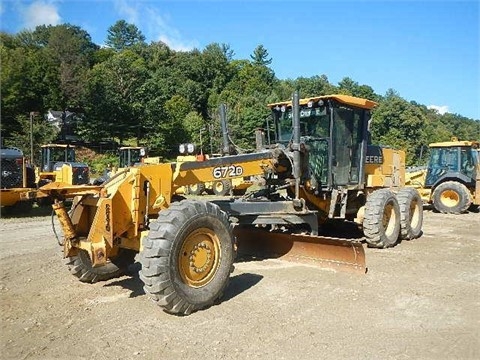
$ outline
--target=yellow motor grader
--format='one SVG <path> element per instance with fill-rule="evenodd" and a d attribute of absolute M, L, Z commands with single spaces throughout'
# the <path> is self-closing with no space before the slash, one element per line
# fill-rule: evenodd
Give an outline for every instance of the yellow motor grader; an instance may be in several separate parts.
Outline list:
<path fill-rule="evenodd" d="M 131 167 L 119 172 L 101 186 L 70 186 L 50 184 L 41 189 L 57 198 L 54 208 L 62 227 L 64 236 L 62 243 L 70 272 L 84 282 L 105 280 L 118 275 L 133 262 L 137 252 L 142 266 L 140 273 L 145 292 L 167 312 L 184 315 L 211 305 L 220 298 L 227 285 L 237 251 L 245 254 L 261 252 L 264 256 L 287 257 L 335 268 L 343 268 L 366 273 L 364 247 L 359 239 L 344 239 L 321 236 L 322 224 L 330 219 L 355 220 L 362 226 L 365 239 L 369 246 L 384 248 L 393 246 L 401 239 L 412 239 L 420 236 L 422 225 L 422 203 L 417 190 L 403 187 L 405 171 L 404 152 L 367 144 L 370 111 L 376 104 L 371 101 L 344 95 L 321 96 L 303 99 L 295 92 L 291 101 L 269 104 L 273 118 L 262 135 L 255 153 L 225 156 L 198 162 L 151 164 Z M 185 199 L 174 193 L 181 186 L 247 176 L 262 177 L 257 189 L 243 197 L 209 201 Z M 61 200 L 75 196 L 71 209 L 68 213 Z"/>

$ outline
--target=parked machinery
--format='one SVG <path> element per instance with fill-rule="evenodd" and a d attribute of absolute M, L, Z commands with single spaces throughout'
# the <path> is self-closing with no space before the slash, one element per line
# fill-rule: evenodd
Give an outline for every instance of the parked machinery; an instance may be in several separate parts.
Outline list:
<path fill-rule="evenodd" d="M 460 141 L 455 137 L 451 141 L 434 143 L 429 145 L 430 151 L 430 157 L 426 168 L 418 169 L 413 171 L 407 172 L 406 178 L 407 185 L 415 188 L 419 191 L 424 202 L 432 204 L 435 210 L 444 213 L 460 214 L 466 211 L 470 208 L 475 209 L 480 205 L 480 161 L 479 152 L 480 144 L 476 141 Z"/>
<path fill-rule="evenodd" d="M 27 162 L 21 150 L 14 147 L 6 147 L 1 149 L 0 166 L 1 171 L 0 194 L 0 205 L 4 212 L 26 212 L 31 210 L 36 194 L 35 176 L 33 168 Z"/>
<path fill-rule="evenodd" d="M 47 144 L 41 146 L 41 163 L 37 170 L 37 182 L 40 187 L 50 182 L 58 182 L 73 185 L 89 184 L 89 166 L 83 163 L 76 162 L 76 150 L 75 146 L 66 144 Z"/>
<path fill-rule="evenodd" d="M 57 198 L 54 208 L 62 226 L 64 254 L 70 271 L 83 282 L 94 282 L 116 276 L 133 261 L 136 253 L 140 252 L 141 269 L 140 274 L 146 292 L 168 313 L 186 314 L 209 306 L 220 298 L 227 284 L 236 252 L 292 257 L 297 261 L 313 262 L 325 266 L 365 272 L 365 258 L 363 246 L 357 239 L 341 239 L 319 236 L 323 223 L 331 219 L 355 220 L 362 226 L 368 245 L 381 248 L 393 246 L 401 239 L 410 239 L 420 236 L 422 225 L 422 204 L 417 190 L 404 187 L 404 151 L 367 145 L 370 110 L 377 104 L 368 100 L 342 95 L 332 95 L 301 99 L 296 92 L 292 101 L 270 104 L 274 121 L 267 126 L 264 144 L 259 145 L 256 153 L 226 156 L 197 162 L 167 163 L 126 168 L 99 187 L 67 187 L 53 183 L 41 189 Z M 261 188 L 239 199 L 204 201 L 181 198 L 174 193 L 181 186 L 248 176 L 262 176 Z M 63 206 L 62 199 L 76 196 L 69 214 Z"/>

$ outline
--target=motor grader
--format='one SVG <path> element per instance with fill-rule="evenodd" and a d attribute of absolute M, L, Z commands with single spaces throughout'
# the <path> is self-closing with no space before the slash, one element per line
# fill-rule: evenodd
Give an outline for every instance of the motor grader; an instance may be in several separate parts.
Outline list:
<path fill-rule="evenodd" d="M 316 263 L 323 267 L 343 268 L 366 273 L 364 248 L 359 239 L 344 239 L 321 236 L 322 224 L 330 219 L 355 220 L 361 225 L 368 245 L 379 248 L 393 247 L 400 239 L 410 239 L 420 236 L 422 224 L 422 206 L 417 190 L 404 187 L 404 152 L 368 144 L 368 127 L 371 109 L 377 104 L 371 101 L 344 95 L 320 96 L 301 100 L 296 91 L 291 101 L 270 104 L 273 120 L 268 124 L 255 153 L 226 156 L 199 162 L 169 163 L 131 167 L 118 173 L 101 186 L 69 186 L 50 184 L 41 189 L 58 199 L 53 206 L 63 230 L 62 244 L 70 272 L 84 282 L 105 280 L 118 275 L 133 262 L 137 252 L 142 267 L 140 273 L 145 292 L 169 313 L 184 315 L 211 305 L 221 297 L 227 285 L 237 251 L 244 254 L 259 254 Z M 261 176 L 257 189 L 244 197 L 210 201 L 185 199 L 174 193 L 180 187 L 198 183 L 247 176 Z M 75 197 L 69 212 L 64 208 L 62 199 Z"/>
<path fill-rule="evenodd" d="M 426 168 L 417 169 L 412 171 L 408 171 L 406 175 L 406 185 L 416 188 L 419 192 L 424 203 L 432 204 L 435 210 L 442 213 L 459 214 L 465 212 L 470 208 L 477 208 L 480 204 L 480 158 L 479 154 L 480 143 L 477 141 L 460 141 L 455 137 L 450 141 L 433 143 L 429 145 L 430 151 L 430 157 Z"/>

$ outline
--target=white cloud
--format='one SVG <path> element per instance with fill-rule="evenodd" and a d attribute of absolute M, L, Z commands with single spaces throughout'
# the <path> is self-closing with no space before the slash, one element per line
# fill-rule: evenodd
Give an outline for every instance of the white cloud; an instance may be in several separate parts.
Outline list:
<path fill-rule="evenodd" d="M 115 0 L 114 3 L 115 10 L 129 23 L 133 23 L 138 26 L 139 13 L 138 8 L 138 2 L 137 4 L 136 2 L 134 6 L 128 4 L 128 1 L 124 0 Z"/>
<path fill-rule="evenodd" d="M 146 37 L 148 41 L 161 41 L 168 45 L 171 49 L 178 51 L 189 51 L 198 46 L 197 42 L 184 39 L 178 30 L 174 27 L 168 24 L 168 17 L 162 16 L 156 8 L 144 2 L 133 2 L 126 0 L 115 0 L 115 9 L 121 17 L 125 19 L 129 23 L 135 24 L 142 32 Z"/>
<path fill-rule="evenodd" d="M 429 109 L 432 109 L 437 111 L 438 113 L 442 115 L 448 112 L 449 111 L 448 106 L 444 105 L 442 106 L 434 105 L 430 105 L 426 107 Z"/>
<path fill-rule="evenodd" d="M 21 12 L 23 21 L 23 28 L 33 29 L 37 26 L 42 25 L 56 25 L 60 24 L 62 20 L 59 14 L 57 6 L 53 1 L 48 1 L 38 0 L 40 1 L 35 1 L 27 6 L 24 7 Z"/>

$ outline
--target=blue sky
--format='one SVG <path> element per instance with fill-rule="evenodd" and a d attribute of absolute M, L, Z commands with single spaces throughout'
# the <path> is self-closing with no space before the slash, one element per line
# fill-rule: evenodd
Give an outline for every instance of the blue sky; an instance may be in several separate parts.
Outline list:
<path fill-rule="evenodd" d="M 248 59 L 257 45 L 262 44 L 268 51 L 273 60 L 271 66 L 279 79 L 303 77 L 325 74 L 334 85 L 347 76 L 362 84 L 370 85 L 377 93 L 383 94 L 390 88 L 396 89 L 403 98 L 429 106 L 437 106 L 440 112 L 447 111 L 480 120 L 480 17 L 478 0 L 460 1 L 393 1 L 329 1 L 233 0 L 213 1 L 160 0 L 154 1 L 113 0 L 0 0 L 0 30 L 15 33 L 23 29 L 34 29 L 36 25 L 68 23 L 80 26 L 90 34 L 94 42 L 100 45 L 104 43 L 108 28 L 121 18 L 136 25 L 146 37 L 148 42 L 162 40 L 175 50 L 201 49 L 213 42 L 229 44 L 237 59 Z"/>

